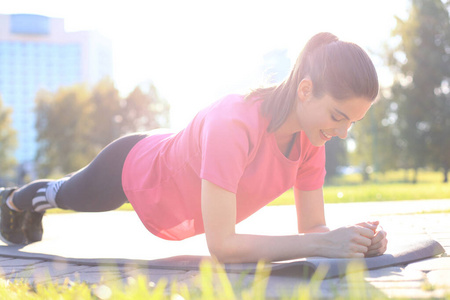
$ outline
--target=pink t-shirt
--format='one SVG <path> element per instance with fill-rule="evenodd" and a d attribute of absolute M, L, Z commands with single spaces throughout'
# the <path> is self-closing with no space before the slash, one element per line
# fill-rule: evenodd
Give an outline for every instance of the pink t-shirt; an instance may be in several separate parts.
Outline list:
<path fill-rule="evenodd" d="M 303 132 L 299 134 L 289 157 L 285 157 L 278 148 L 274 134 L 267 132 L 269 121 L 260 114 L 261 101 L 244 101 L 243 95 L 229 95 L 198 113 L 189 125 L 177 134 L 160 134 L 150 136 L 140 141 L 129 153 L 123 168 L 122 180 L 124 192 L 146 228 L 154 234 L 164 239 L 179 240 L 205 232 L 201 212 L 201 179 L 207 180 L 227 190 L 236 194 L 237 208 L 237 224 L 294 186 L 302 190 L 313 190 L 322 187 L 325 175 L 325 148 L 313 146 Z"/>

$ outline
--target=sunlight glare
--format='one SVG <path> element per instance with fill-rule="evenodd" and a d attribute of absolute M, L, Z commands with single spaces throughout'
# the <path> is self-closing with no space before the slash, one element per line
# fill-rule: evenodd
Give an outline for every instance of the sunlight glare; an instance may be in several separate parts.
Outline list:
<path fill-rule="evenodd" d="M 394 25 L 394 15 L 402 15 L 406 8 L 405 0 L 393 2 L 388 0 L 372 1 L 367 0 L 317 1 L 292 0 L 270 1 L 243 1 L 233 0 L 222 2 L 201 0 L 183 1 L 179 0 L 159 1 L 130 0 L 125 2 L 97 1 L 82 0 L 75 2 L 17 0 L 2 3 L 2 13 L 31 13 L 64 18 L 67 31 L 96 30 L 110 39 L 113 47 L 114 70 L 113 79 L 123 95 L 130 93 L 138 84 L 153 82 L 161 95 L 171 103 L 172 125 L 175 129 L 183 128 L 198 110 L 229 93 L 243 93 L 264 83 L 264 74 L 262 68 L 264 55 L 275 49 L 286 49 L 292 65 L 308 38 L 317 32 L 330 31 L 339 37 L 359 44 L 371 52 L 379 53 L 382 45 L 388 38 Z"/>

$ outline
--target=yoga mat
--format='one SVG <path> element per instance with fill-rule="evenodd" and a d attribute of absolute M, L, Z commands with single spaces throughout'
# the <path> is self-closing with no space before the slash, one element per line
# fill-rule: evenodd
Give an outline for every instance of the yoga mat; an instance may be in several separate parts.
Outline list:
<path fill-rule="evenodd" d="M 90 265 L 131 265 L 158 269 L 179 270 L 198 270 L 201 260 L 210 259 L 204 235 L 199 236 L 176 242 L 159 239 L 148 232 L 134 212 L 123 212 L 117 211 L 104 213 L 83 213 L 58 215 L 48 215 L 44 217 L 44 239 L 40 242 L 24 246 L 17 246 L 13 247 L 0 244 L 0 256 L 63 262 Z M 358 260 L 338 259 L 311 258 L 267 264 L 265 268 L 271 268 L 273 274 L 285 276 L 304 277 L 310 276 L 320 265 L 324 265 L 327 270 L 325 277 L 330 278 L 342 275 L 346 270 L 348 265 L 353 262 L 363 262 L 368 269 L 373 269 L 406 264 L 438 255 L 445 252 L 442 246 L 422 232 L 411 233 L 408 226 L 409 234 L 402 234 L 406 231 L 396 224 L 390 224 L 391 228 L 387 252 L 382 256 Z M 259 217 L 256 213 L 252 224 L 258 225 L 251 228 L 241 228 L 242 232 L 261 234 L 266 231 L 272 235 L 294 234 L 296 229 L 296 217 L 295 208 L 289 207 L 273 207 L 259 211 Z M 256 264 L 226 264 L 225 271 L 232 273 L 239 273 L 243 272 L 252 273 L 256 272 Z M 267 221 L 269 215 L 280 222 L 273 221 L 272 223 L 283 224 L 283 227 L 275 228 L 267 226 Z M 284 231 L 284 227 L 294 229 L 293 232 Z"/>
<path fill-rule="evenodd" d="M 353 265 L 353 271 L 361 271 L 365 269 L 377 269 L 397 265 L 404 265 L 441 254 L 445 252 L 444 248 L 437 242 L 431 239 L 421 239 L 412 241 L 400 245 L 396 245 L 389 247 L 387 253 L 380 256 L 361 259 L 334 259 L 314 257 L 296 260 L 270 263 L 265 265 L 265 268 L 271 270 L 271 274 L 282 276 L 299 277 L 309 277 L 321 266 L 323 266 L 324 273 L 324 278 L 330 278 L 342 276 L 346 273 L 349 265 Z M 47 254 L 21 251 L 21 248 L 17 246 L 0 246 L 0 257 L 8 257 L 32 259 L 37 259 L 49 261 L 57 261 L 69 263 L 74 263 L 82 265 L 111 265 L 115 266 L 130 265 L 149 268 L 175 270 L 198 270 L 201 262 L 205 260 L 214 261 L 208 256 L 183 255 L 153 260 L 118 259 L 110 258 L 105 259 L 99 258 L 73 258 Z M 224 264 L 225 271 L 231 273 L 255 273 L 257 264 L 251 263 L 246 263 L 242 264 Z"/>
<path fill-rule="evenodd" d="M 406 265 L 413 262 L 436 256 L 440 254 L 445 253 L 445 249 L 437 242 L 431 239 L 423 239 L 419 240 L 415 240 L 397 247 L 395 251 L 390 250 L 386 253 L 380 256 L 372 257 L 361 259 L 341 259 L 319 258 L 315 257 L 302 260 L 282 263 L 272 263 L 272 271 L 280 275 L 293 276 L 303 271 L 302 264 L 306 263 L 311 265 L 313 270 L 316 270 L 321 264 L 326 271 L 325 278 L 331 278 L 344 275 L 347 271 L 350 264 L 352 264 L 352 271 L 358 271 L 383 268 L 399 265 Z"/>
<path fill-rule="evenodd" d="M 342 276 L 346 273 L 350 264 L 352 264 L 352 271 L 360 271 L 370 269 L 377 269 L 397 265 L 406 265 L 410 263 L 435 256 L 445 252 L 444 248 L 437 242 L 431 239 L 420 239 L 401 245 L 396 245 L 395 251 L 386 253 L 380 256 L 361 259 L 335 259 L 315 257 L 301 259 L 281 262 L 267 263 L 266 268 L 271 268 L 271 274 L 284 276 L 297 277 L 310 277 L 321 265 L 325 278 L 330 278 Z M 211 258 L 197 256 L 181 256 L 149 262 L 149 265 L 157 267 L 180 267 L 188 270 L 197 269 L 202 260 Z M 224 264 L 225 272 L 236 273 L 244 272 L 255 273 L 257 264 L 251 263 L 243 264 Z"/>

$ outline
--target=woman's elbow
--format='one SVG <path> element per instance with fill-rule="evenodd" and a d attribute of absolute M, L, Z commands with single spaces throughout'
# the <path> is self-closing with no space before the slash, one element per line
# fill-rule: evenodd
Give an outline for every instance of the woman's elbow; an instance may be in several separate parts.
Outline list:
<path fill-rule="evenodd" d="M 239 263 L 243 262 L 243 249 L 245 253 L 245 249 L 241 247 L 237 247 L 233 245 L 233 243 L 222 241 L 208 241 L 208 248 L 211 256 L 218 260 L 219 262 L 224 263 Z"/>

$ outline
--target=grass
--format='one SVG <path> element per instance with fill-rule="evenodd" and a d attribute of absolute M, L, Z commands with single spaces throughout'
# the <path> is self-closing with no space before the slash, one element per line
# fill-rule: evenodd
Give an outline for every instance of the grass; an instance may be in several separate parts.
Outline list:
<path fill-rule="evenodd" d="M 418 183 L 413 185 L 405 183 L 382 183 L 376 184 L 372 183 L 370 184 L 331 186 L 324 186 L 324 198 L 326 203 L 338 203 L 361 202 L 386 201 L 412 200 L 435 199 L 450 199 L 450 184 L 438 183 Z M 292 190 L 289 190 L 274 201 L 269 205 L 289 205 L 294 204 L 294 194 Z"/>
<path fill-rule="evenodd" d="M 47 284 L 30 284 L 22 280 L 11 282 L 4 279 L 0 279 L 0 299 L 98 299 L 152 299 L 156 300 L 165 299 L 171 300 L 198 299 L 265 299 L 265 293 L 270 271 L 264 267 L 264 263 L 259 263 L 253 281 L 249 286 L 244 288 L 241 283 L 233 286 L 224 270 L 222 265 L 205 261 L 200 264 L 200 270 L 199 274 L 189 286 L 185 283 L 174 281 L 170 283 L 164 278 L 154 283 L 144 276 L 129 277 L 126 284 L 119 283 L 109 284 L 99 284 L 89 285 L 83 282 L 74 283 L 67 280 L 62 284 L 49 283 Z"/>
<path fill-rule="evenodd" d="M 220 299 L 229 300 L 237 299 L 250 300 L 261 300 L 266 299 L 268 280 L 270 272 L 262 263 L 258 263 L 254 280 L 245 286 L 241 283 L 233 284 L 220 264 L 204 261 L 200 266 L 200 272 L 189 285 L 183 282 L 174 281 L 170 282 L 164 278 L 154 283 L 144 276 L 130 277 L 125 284 L 120 283 L 103 283 L 91 285 L 82 282 L 74 283 L 66 280 L 61 284 L 51 283 L 34 285 L 21 280 L 11 282 L 5 279 L 0 279 L 0 299 L 43 299 L 47 300 L 58 299 L 64 300 L 79 299 L 137 299 L 170 300 Z M 330 292 L 333 299 L 407 299 L 389 297 L 364 280 L 364 272 L 360 271 L 362 267 L 359 262 L 357 265 L 349 264 L 347 274 L 339 284 L 327 284 L 326 295 L 321 288 L 324 283 L 324 278 L 327 271 L 325 267 L 320 266 L 309 280 L 298 279 L 298 284 L 292 288 L 279 291 L 279 299 L 284 300 L 330 298 Z M 436 289 L 432 286 L 427 286 L 422 289 L 431 293 Z M 440 299 L 450 300 L 450 294 L 448 289 L 446 297 Z"/>
<path fill-rule="evenodd" d="M 385 201 L 417 200 L 430 199 L 450 199 L 450 183 L 442 183 L 442 173 L 423 170 L 419 171 L 418 182 L 415 184 L 410 183 L 404 178 L 412 178 L 413 170 L 400 170 L 379 174 L 373 174 L 371 182 L 363 182 L 360 174 L 354 174 L 335 178 L 324 185 L 324 195 L 325 203 L 339 203 L 362 202 Z M 294 205 L 294 195 L 293 190 L 289 190 L 283 194 L 268 205 Z M 131 211 L 134 209 L 128 202 L 118 209 L 124 211 Z M 52 209 L 47 213 L 70 213 L 71 211 L 56 209 Z"/>
<path fill-rule="evenodd" d="M 450 199 L 450 183 L 442 183 L 442 173 L 427 171 L 419 171 L 418 182 L 414 184 L 406 182 L 405 178 L 411 178 L 412 170 L 393 171 L 383 174 L 374 174 L 372 181 L 364 182 L 359 174 L 354 174 L 335 178 L 323 186 L 325 203 L 338 203 L 361 202 L 412 200 L 435 199 Z M 294 204 L 293 191 L 289 190 L 274 201 L 269 205 L 290 205 Z"/>

